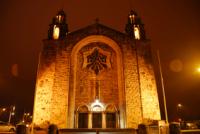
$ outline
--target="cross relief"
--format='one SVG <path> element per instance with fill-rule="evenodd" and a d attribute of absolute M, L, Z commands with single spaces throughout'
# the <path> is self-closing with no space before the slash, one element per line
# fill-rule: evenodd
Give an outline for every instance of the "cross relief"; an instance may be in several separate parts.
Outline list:
<path fill-rule="evenodd" d="M 86 68 L 91 70 L 94 71 L 94 72 L 97 76 L 100 72 L 101 71 L 106 69 L 111 68 L 110 57 L 111 59 L 111 53 L 107 51 L 102 50 L 101 48 L 96 47 L 91 50 L 83 53 L 84 60 L 83 63 L 83 68 Z"/>

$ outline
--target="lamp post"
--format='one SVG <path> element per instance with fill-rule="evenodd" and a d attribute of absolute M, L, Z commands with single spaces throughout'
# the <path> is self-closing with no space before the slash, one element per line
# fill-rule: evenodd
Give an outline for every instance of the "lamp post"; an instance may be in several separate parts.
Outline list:
<path fill-rule="evenodd" d="M 24 113 L 23 116 L 23 122 L 27 122 L 29 119 L 31 115 L 29 114 L 31 113 Z"/>
<path fill-rule="evenodd" d="M 0 108 L 0 116 L 8 109 L 5 108 Z"/>
<path fill-rule="evenodd" d="M 12 122 L 11 121 L 12 116 L 16 115 L 15 114 L 15 106 L 11 106 L 10 112 L 9 115 L 8 123 Z"/>
<path fill-rule="evenodd" d="M 165 115 L 166 124 L 168 124 L 168 120 L 167 107 L 165 94 L 164 83 L 162 72 L 161 64 L 160 59 L 159 51 L 157 49 L 157 56 L 158 60 L 159 70 L 161 82 L 162 92 L 164 105 Z"/>
<path fill-rule="evenodd" d="M 179 105 L 178 103 L 176 107 L 178 118 L 178 120 L 181 121 L 182 120 L 181 113 L 183 111 L 181 111 L 183 107 L 183 106 L 180 102 Z"/>

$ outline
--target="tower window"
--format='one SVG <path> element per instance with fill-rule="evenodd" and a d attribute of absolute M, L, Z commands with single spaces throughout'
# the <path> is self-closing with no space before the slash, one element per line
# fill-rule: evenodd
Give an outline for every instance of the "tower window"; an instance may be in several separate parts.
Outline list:
<path fill-rule="evenodd" d="M 63 16 L 60 15 L 56 16 L 59 23 L 62 21 L 62 17 Z"/>
<path fill-rule="evenodd" d="M 136 17 L 132 14 L 130 15 L 129 16 L 131 24 L 135 23 L 134 22 L 134 18 Z"/>
<path fill-rule="evenodd" d="M 55 24 L 54 26 L 53 31 L 53 39 L 59 39 L 60 30 L 59 27 L 58 28 Z"/>
<path fill-rule="evenodd" d="M 134 35 L 136 40 L 140 40 L 140 31 L 138 26 L 134 26 Z"/>

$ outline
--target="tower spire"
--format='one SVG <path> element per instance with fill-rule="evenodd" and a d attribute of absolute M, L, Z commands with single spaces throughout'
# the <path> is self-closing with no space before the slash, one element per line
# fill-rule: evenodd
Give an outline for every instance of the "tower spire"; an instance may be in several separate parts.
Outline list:
<path fill-rule="evenodd" d="M 128 21 L 125 28 L 126 33 L 132 38 L 136 40 L 144 40 L 146 39 L 144 27 L 144 24 L 142 23 L 140 18 L 135 11 L 131 10 L 128 16 Z"/>
<path fill-rule="evenodd" d="M 49 28 L 48 35 L 48 39 L 55 39 L 55 40 L 59 39 L 63 39 L 65 38 L 67 33 L 68 33 L 68 24 L 66 22 L 66 15 L 64 11 L 63 10 L 62 8 L 52 20 L 52 23 L 48 26 L 50 26 Z"/>

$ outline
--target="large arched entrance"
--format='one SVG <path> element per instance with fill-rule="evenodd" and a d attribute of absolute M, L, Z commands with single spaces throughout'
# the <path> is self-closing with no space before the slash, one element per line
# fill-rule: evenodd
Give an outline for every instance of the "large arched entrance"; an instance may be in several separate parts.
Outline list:
<path fill-rule="evenodd" d="M 119 112 L 115 105 L 114 104 L 110 104 L 106 106 L 97 100 L 94 102 L 89 106 L 84 105 L 79 107 L 78 108 L 75 113 L 75 127 L 78 128 L 119 128 Z"/>
<path fill-rule="evenodd" d="M 124 128 L 125 124 L 125 109 L 124 98 L 123 71 L 122 56 L 121 51 L 119 47 L 116 42 L 109 38 L 105 36 L 99 35 L 93 35 L 85 38 L 78 42 L 74 47 L 72 51 L 71 58 L 71 63 L 72 71 L 71 69 L 72 80 L 69 93 L 70 104 L 69 105 L 69 121 L 71 128 L 75 127 L 80 128 L 80 126 L 84 128 L 86 125 L 81 124 L 80 118 L 84 118 L 83 121 L 87 121 L 84 119 L 88 117 L 88 128 L 115 128 L 117 127 Z M 79 107 L 84 104 L 88 106 L 88 114 L 75 110 Z M 119 109 L 115 111 L 106 111 L 106 107 L 108 104 L 112 104 Z M 97 105 L 91 106 L 98 100 L 102 105 Z M 76 122 L 74 122 L 74 117 L 76 116 Z M 74 112 L 76 115 L 74 116 Z M 112 122 L 108 121 L 112 120 Z"/>

